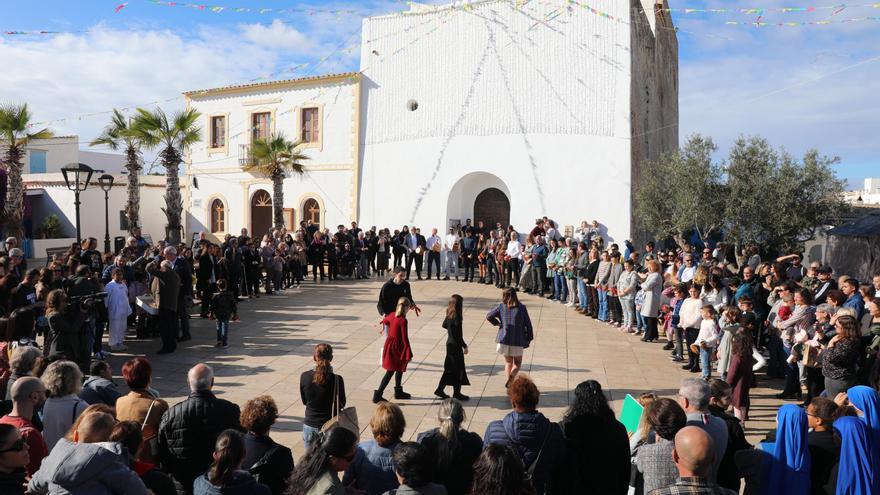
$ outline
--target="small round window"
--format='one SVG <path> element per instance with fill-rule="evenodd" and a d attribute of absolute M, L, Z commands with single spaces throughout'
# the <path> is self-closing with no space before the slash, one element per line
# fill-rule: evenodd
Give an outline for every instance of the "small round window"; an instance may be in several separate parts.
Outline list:
<path fill-rule="evenodd" d="M 412 99 L 407 102 L 407 109 L 412 112 L 412 111 L 416 111 L 419 107 L 419 103 L 414 99 Z"/>

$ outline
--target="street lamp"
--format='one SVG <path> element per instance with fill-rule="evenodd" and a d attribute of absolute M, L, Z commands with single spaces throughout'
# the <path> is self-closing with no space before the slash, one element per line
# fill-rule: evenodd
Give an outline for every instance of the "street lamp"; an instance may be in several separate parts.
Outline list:
<path fill-rule="evenodd" d="M 110 252 L 109 220 L 109 193 L 112 188 L 114 179 L 112 175 L 104 174 L 99 177 L 98 180 L 100 187 L 105 193 L 105 230 L 104 251 L 105 253 Z"/>
<path fill-rule="evenodd" d="M 80 218 L 80 193 L 85 191 L 95 170 L 85 164 L 79 163 L 71 163 L 61 168 L 66 187 L 75 193 L 75 208 L 76 230 L 77 243 L 81 245 Z"/>

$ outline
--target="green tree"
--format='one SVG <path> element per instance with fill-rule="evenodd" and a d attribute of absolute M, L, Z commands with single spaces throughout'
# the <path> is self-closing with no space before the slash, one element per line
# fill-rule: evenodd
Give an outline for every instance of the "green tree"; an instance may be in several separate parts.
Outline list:
<path fill-rule="evenodd" d="M 5 205 L 3 214 L 10 233 L 20 239 L 24 237 L 22 218 L 24 194 L 24 185 L 22 179 L 23 159 L 26 155 L 28 142 L 35 139 L 44 139 L 52 137 L 53 133 L 47 129 L 31 131 L 31 115 L 26 104 L 12 104 L 0 107 L 0 147 L 6 147 L 3 156 L 3 165 L 7 171 L 7 185 Z"/>
<path fill-rule="evenodd" d="M 252 143 L 247 161 L 243 167 L 244 171 L 255 173 L 270 178 L 273 183 L 273 210 L 274 228 L 279 229 L 284 228 L 283 205 L 283 181 L 288 172 L 302 175 L 304 171 L 303 161 L 308 160 L 308 156 L 295 150 L 301 143 L 288 141 L 281 132 L 273 133 L 266 139 L 255 139 Z"/>
<path fill-rule="evenodd" d="M 118 110 L 114 109 L 110 124 L 106 126 L 101 135 L 91 142 L 89 146 L 107 145 L 111 150 L 125 149 L 126 161 L 126 168 L 128 177 L 127 194 L 127 199 L 125 211 L 128 221 L 130 232 L 140 226 L 139 217 L 139 174 L 142 169 L 141 150 L 146 137 L 140 134 L 135 126 L 129 124 L 128 119 Z"/>
<path fill-rule="evenodd" d="M 722 180 L 722 167 L 713 161 L 712 155 L 717 149 L 711 138 L 696 134 L 689 137 L 681 150 L 666 154 L 648 166 L 636 191 L 636 217 L 650 232 L 659 238 L 673 237 L 679 244 L 685 243 L 685 234 L 694 229 L 703 241 L 720 230 L 724 222 L 723 214 L 725 197 L 727 189 Z"/>
<path fill-rule="evenodd" d="M 143 140 L 143 145 L 149 148 L 161 147 L 160 156 L 166 172 L 166 181 L 165 206 L 162 210 L 166 216 L 166 238 L 172 244 L 176 245 L 181 241 L 182 233 L 181 217 L 183 210 L 183 200 L 180 192 L 179 173 L 179 166 L 183 159 L 184 149 L 200 140 L 201 128 L 196 124 L 201 114 L 192 108 L 173 114 L 170 120 L 162 109 L 157 107 L 153 112 L 140 108 L 132 124 L 132 128 Z"/>

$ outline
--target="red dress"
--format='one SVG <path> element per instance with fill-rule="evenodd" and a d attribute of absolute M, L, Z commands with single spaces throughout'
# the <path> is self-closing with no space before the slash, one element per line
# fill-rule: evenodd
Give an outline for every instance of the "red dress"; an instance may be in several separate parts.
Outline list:
<path fill-rule="evenodd" d="M 382 366 L 386 371 L 405 372 L 408 363 L 412 358 L 412 353 L 408 337 L 408 323 L 406 317 L 399 317 L 392 313 L 383 318 L 382 324 L 388 326 L 388 334 L 384 344 L 382 362 Z"/>
<path fill-rule="evenodd" d="M 754 361 L 750 352 L 744 358 L 732 353 L 729 364 L 726 380 L 728 384 L 732 387 L 731 402 L 734 408 L 746 408 L 750 407 L 750 398 L 749 394 L 753 375 L 752 369 Z"/>

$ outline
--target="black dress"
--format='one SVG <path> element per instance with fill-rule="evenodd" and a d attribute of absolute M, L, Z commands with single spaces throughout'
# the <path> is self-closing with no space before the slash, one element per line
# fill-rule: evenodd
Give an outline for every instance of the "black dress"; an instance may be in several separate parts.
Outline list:
<path fill-rule="evenodd" d="M 462 334 L 462 320 L 445 318 L 442 326 L 447 330 L 448 336 L 446 344 L 446 355 L 444 365 L 444 372 L 440 380 L 439 386 L 463 386 L 470 385 L 466 371 L 463 349 L 467 348 L 467 344 L 464 342 Z"/>

